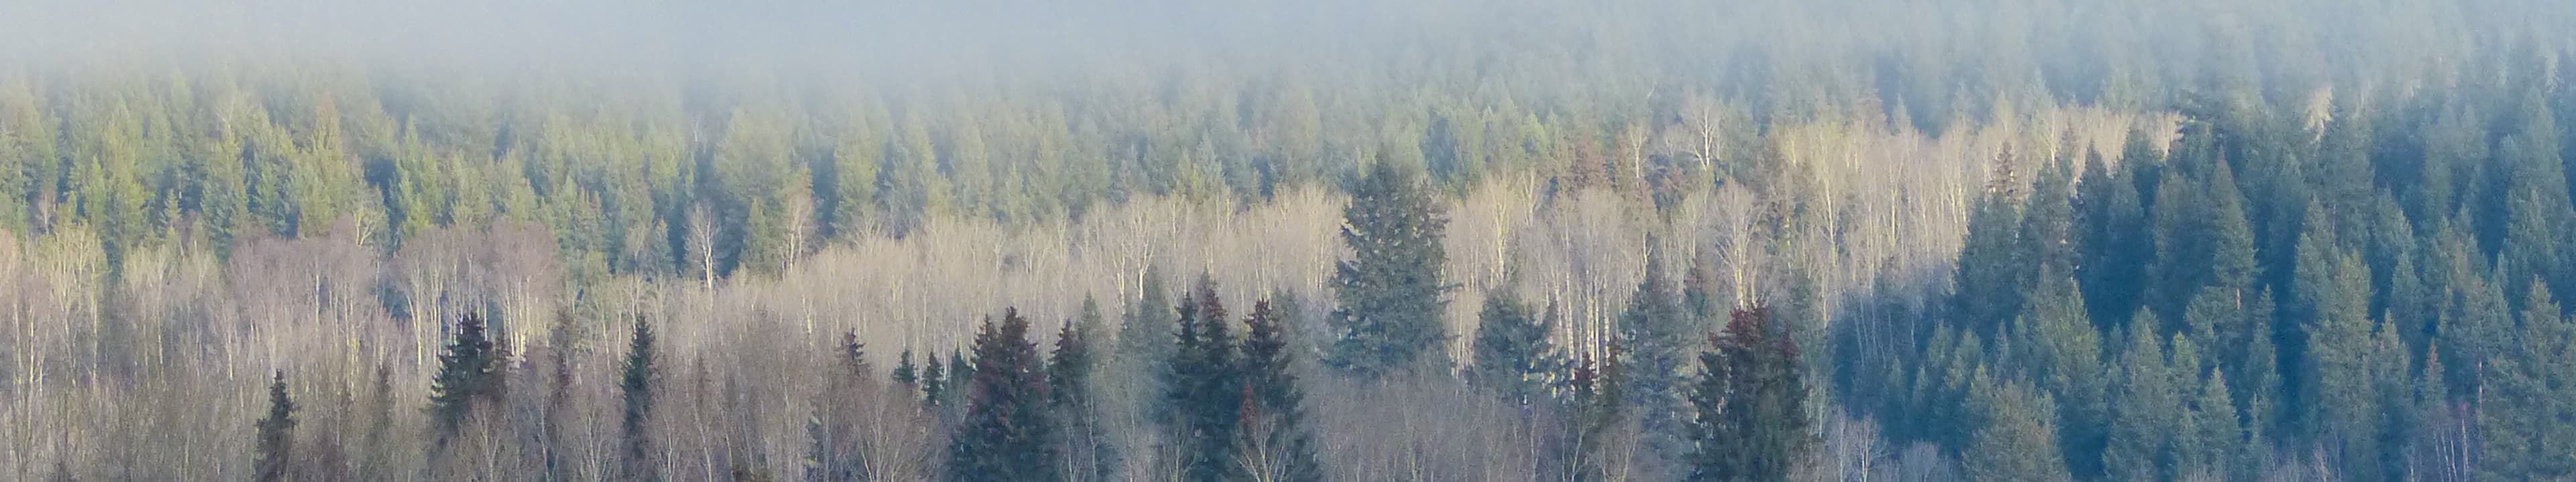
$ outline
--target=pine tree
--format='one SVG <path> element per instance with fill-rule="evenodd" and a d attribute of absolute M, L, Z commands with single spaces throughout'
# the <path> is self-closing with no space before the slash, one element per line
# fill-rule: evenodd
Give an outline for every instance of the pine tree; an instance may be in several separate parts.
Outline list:
<path fill-rule="evenodd" d="M 634 322 L 629 351 L 622 366 L 619 386 L 623 399 L 623 414 L 621 420 L 624 477 L 629 480 L 653 480 L 658 478 L 650 429 L 651 412 L 655 404 L 655 389 L 656 337 L 650 325 L 640 317 Z"/>
<path fill-rule="evenodd" d="M 1290 344 L 1279 313 L 1268 299 L 1256 303 L 1251 314 L 1245 320 L 1245 336 L 1241 348 L 1241 366 L 1247 399 L 1242 402 L 1241 439 L 1237 444 L 1245 448 L 1238 456 L 1251 480 L 1290 482 L 1319 482 L 1325 479 L 1317 459 L 1313 436 L 1304 425 L 1303 393 L 1291 365 Z"/>
<path fill-rule="evenodd" d="M 442 440 L 459 428 L 474 404 L 486 398 L 498 399 L 506 370 L 502 349 L 487 336 L 484 320 L 478 314 L 468 313 L 457 323 L 454 338 L 439 357 L 441 365 L 431 384 L 431 409 Z"/>
<path fill-rule="evenodd" d="M 1007 309 L 999 325 L 987 318 L 977 334 L 974 345 L 976 366 L 957 388 L 966 392 L 964 419 L 957 428 L 948 453 L 948 472 L 953 481 L 1051 481 L 1060 475 L 1057 437 L 1048 407 L 1050 397 L 1045 367 L 1028 335 L 1029 322 L 1013 309 Z"/>
<path fill-rule="evenodd" d="M 292 431 L 297 422 L 293 417 L 295 405 L 288 394 L 282 371 L 276 371 L 269 389 L 270 405 L 267 415 L 256 423 L 257 432 L 256 459 L 253 465 L 256 480 L 267 482 L 287 480 L 294 455 L 294 437 Z"/>
<path fill-rule="evenodd" d="M 1507 402 L 1522 405 L 1533 403 L 1544 391 L 1545 377 L 1560 370 L 1564 365 L 1548 338 L 1549 326 L 1533 316 L 1529 308 L 1506 290 L 1498 289 L 1489 293 L 1482 309 L 1472 354 L 1472 364 L 1467 371 L 1468 383 L 1493 392 Z M 1552 302 L 1549 310 L 1551 317 L 1555 309 Z"/>
<path fill-rule="evenodd" d="M 1341 239 L 1354 251 L 1354 259 L 1338 263 L 1332 281 L 1337 306 L 1329 323 L 1337 336 L 1324 352 L 1325 365 L 1368 380 L 1438 362 L 1439 347 L 1449 336 L 1440 317 L 1446 306 L 1445 293 L 1450 287 L 1440 275 L 1447 260 L 1441 239 L 1447 221 L 1414 167 L 1400 167 L 1382 158 L 1352 190 L 1352 200 L 1345 210 Z"/>
<path fill-rule="evenodd" d="M 1691 428 L 1688 481 L 1762 481 L 1787 480 L 1798 464 L 1814 446 L 1804 403 L 1806 395 L 1796 343 L 1770 317 L 1766 308 L 1736 310 L 1724 332 L 1710 340 L 1718 349 L 1699 355 L 1702 374 L 1688 396 L 1696 419 Z"/>

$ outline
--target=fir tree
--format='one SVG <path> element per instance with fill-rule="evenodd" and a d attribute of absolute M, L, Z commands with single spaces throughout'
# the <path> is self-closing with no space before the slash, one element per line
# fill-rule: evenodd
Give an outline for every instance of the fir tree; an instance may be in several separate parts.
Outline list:
<path fill-rule="evenodd" d="M 1688 481 L 1785 481 L 1813 447 L 1805 405 L 1806 392 L 1796 343 L 1770 318 L 1766 308 L 1737 310 L 1723 333 L 1710 340 L 1718 349 L 1699 355 L 1702 374 L 1688 396 L 1696 418 L 1689 437 L 1694 446 L 1688 458 Z"/>
<path fill-rule="evenodd" d="M 652 480 L 658 478 L 650 429 L 651 412 L 655 405 L 656 337 L 650 325 L 640 317 L 634 322 L 629 351 L 622 366 L 619 386 L 623 400 L 623 412 L 621 420 L 624 477 L 629 480 Z"/>
<path fill-rule="evenodd" d="M 2576 427 L 2564 422 L 2576 418 L 2576 322 L 2563 315 L 2548 286 L 2535 282 L 2527 291 L 2522 329 L 2516 348 L 2483 367 L 2486 388 L 2478 393 L 2477 428 L 2482 432 L 2478 473 L 2491 480 L 2559 480 L 2576 474 L 2576 454 L 2557 448 L 2576 444 Z"/>
<path fill-rule="evenodd" d="M 267 415 L 256 423 L 257 432 L 256 459 L 253 465 L 255 479 L 264 482 L 282 481 L 289 478 L 289 468 L 294 456 L 294 442 L 293 429 L 297 422 L 292 416 L 296 406 L 288 394 L 282 371 L 276 371 L 269 389 L 270 403 Z"/>
<path fill-rule="evenodd" d="M 1438 361 L 1440 345 L 1449 337 L 1440 316 L 1446 306 L 1445 292 L 1450 288 L 1440 274 L 1447 261 L 1441 238 L 1447 221 L 1416 171 L 1381 158 L 1352 190 L 1352 200 L 1345 210 L 1341 239 L 1354 251 L 1354 259 L 1338 263 L 1331 281 L 1337 305 L 1330 322 L 1336 336 L 1325 352 L 1323 363 L 1344 373 L 1370 380 Z"/>
<path fill-rule="evenodd" d="M 971 382 L 977 370 L 977 365 L 970 361 L 965 351 L 961 350 L 952 350 L 949 359 L 949 368 L 946 374 L 946 380 L 943 404 L 953 405 L 960 397 L 969 396 L 965 384 Z"/>
<path fill-rule="evenodd" d="M 2122 320 L 2136 306 L 2140 281 L 2153 257 L 2152 237 L 2148 233 L 2137 175 L 2115 175 L 2113 168 L 2105 163 L 2097 151 L 2088 155 L 2076 202 L 2079 260 L 2076 271 L 2094 320 L 2115 323 Z M 2132 129 L 2121 163 L 2133 166 L 2153 163 L 2155 152 L 2144 131 Z M 2133 167 L 2128 172 L 2135 172 L 2143 168 Z"/>
<path fill-rule="evenodd" d="M 891 379 L 899 386 L 908 389 L 918 389 L 921 379 L 914 361 L 913 350 L 907 348 L 898 355 L 898 362 L 891 374 Z"/>
<path fill-rule="evenodd" d="M 859 446 L 858 422 L 870 408 L 859 405 L 874 400 L 873 369 L 867 361 L 864 348 L 855 330 L 844 332 L 840 343 L 833 354 L 835 373 L 826 373 L 824 387 L 815 403 L 814 414 L 808 419 L 807 426 L 810 446 L 805 462 L 806 480 L 816 482 L 857 480 L 872 471 L 871 461 Z"/>
<path fill-rule="evenodd" d="M 1055 426 L 1048 409 L 1049 393 L 1046 371 L 1033 343 L 1028 338 L 1029 322 L 1013 309 L 1007 309 L 999 325 L 987 317 L 974 341 L 976 368 L 955 387 L 966 392 L 964 417 L 951 441 L 947 468 L 953 481 L 1051 481 L 1060 475 Z"/>
<path fill-rule="evenodd" d="M 2027 384 L 2016 381 L 1998 381 L 1981 373 L 1975 376 L 1978 381 L 1971 389 L 1973 403 L 1982 413 L 1983 427 L 1976 431 L 1968 448 L 1962 452 L 1963 464 L 1969 480 L 2049 482 L 2072 480 L 2059 449 L 2052 414 L 2057 411 L 2051 398 Z"/>
<path fill-rule="evenodd" d="M 2102 456 L 2109 480 L 2169 480 L 2164 474 L 2169 464 L 2174 427 L 2178 426 L 2183 415 L 2179 392 L 2169 362 L 2164 338 L 2156 336 L 2154 312 L 2141 307 L 2130 323 L 2116 373 L 2105 449 Z"/>
<path fill-rule="evenodd" d="M 1223 481 L 1242 474 L 1236 460 L 1244 384 L 1234 341 L 1227 328 L 1226 312 L 1215 292 L 1213 280 L 1203 275 L 1180 306 L 1173 354 L 1162 377 L 1165 416 L 1160 417 L 1181 454 L 1180 479 L 1190 481 Z"/>
<path fill-rule="evenodd" d="M 431 410 L 442 441 L 457 430 L 475 403 L 487 398 L 499 398 L 506 369 L 500 347 L 487 336 L 485 322 L 478 314 L 468 313 L 456 324 L 456 334 L 440 357 L 440 369 L 431 382 Z"/>
<path fill-rule="evenodd" d="M 1681 425 L 1687 422 L 1679 409 L 1683 396 L 1680 377 L 1685 370 L 1689 324 L 1679 296 L 1666 273 L 1660 249 L 1649 249 L 1646 273 L 1618 320 L 1618 335 L 1627 357 L 1623 363 L 1629 370 L 1627 405 L 1638 410 L 1649 442 L 1666 454 L 1679 453 Z"/>
<path fill-rule="evenodd" d="M 1509 290 L 1498 289 L 1488 294 L 1482 309 L 1472 352 L 1472 363 L 1467 371 L 1468 383 L 1492 392 L 1507 402 L 1522 405 L 1533 403 L 1544 391 L 1545 377 L 1562 369 L 1563 365 L 1549 339 L 1549 325 L 1536 318 L 1528 307 L 1511 294 Z M 1552 302 L 1549 311 L 1552 317 L 1555 310 Z"/>
<path fill-rule="evenodd" d="M 919 379 L 920 386 L 925 404 L 931 406 L 943 406 L 947 398 L 947 386 L 946 381 L 958 379 L 952 376 L 944 376 L 946 363 L 942 362 L 933 350 L 924 357 Z"/>
<path fill-rule="evenodd" d="M 1247 399 L 1243 403 L 1241 426 L 1242 465 L 1252 480 L 1291 482 L 1321 482 L 1324 475 L 1317 461 L 1313 437 L 1304 425 L 1303 393 L 1293 372 L 1289 341 L 1280 316 L 1268 299 L 1256 303 L 1251 314 L 1245 320 L 1245 336 L 1241 348 L 1241 366 Z"/>
<path fill-rule="evenodd" d="M 1140 297 L 1129 302 L 1119 330 L 1117 357 L 1128 362 L 1121 365 L 1140 373 L 1160 373 L 1163 369 L 1160 364 L 1170 359 L 1177 315 L 1163 276 L 1158 269 L 1149 267 L 1144 276 Z"/>
<path fill-rule="evenodd" d="M 1048 377 L 1053 410 L 1062 418 L 1063 447 L 1060 451 L 1066 458 L 1067 480 L 1106 480 L 1111 474 L 1115 457 L 1107 434 L 1103 431 L 1094 397 L 1094 376 L 1102 364 L 1092 345 L 1103 329 L 1100 310 L 1096 301 L 1086 298 L 1077 319 L 1068 321 L 1059 331 L 1048 367 Z"/>
<path fill-rule="evenodd" d="M 1958 259 L 1954 282 L 1957 288 L 1952 307 L 1956 320 L 1981 336 L 1992 336 L 2019 308 L 2020 284 L 2024 279 L 2018 259 L 2020 203 L 2017 186 L 2011 171 L 2013 162 L 2008 149 L 1994 164 L 1995 173 L 1970 215 L 1968 233 Z"/>

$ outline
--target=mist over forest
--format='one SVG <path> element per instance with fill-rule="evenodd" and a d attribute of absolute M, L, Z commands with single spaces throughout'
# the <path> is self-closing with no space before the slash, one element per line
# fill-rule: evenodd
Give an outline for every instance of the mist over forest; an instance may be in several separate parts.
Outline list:
<path fill-rule="evenodd" d="M 2576 465 L 2576 316 L 2554 298 L 2576 283 L 2576 83 L 2576 3 L 2542 0 L 1820 0 L 1386 1 L 372 0 L 0 1 L 0 480 L 1070 481 L 2571 480 Z"/>

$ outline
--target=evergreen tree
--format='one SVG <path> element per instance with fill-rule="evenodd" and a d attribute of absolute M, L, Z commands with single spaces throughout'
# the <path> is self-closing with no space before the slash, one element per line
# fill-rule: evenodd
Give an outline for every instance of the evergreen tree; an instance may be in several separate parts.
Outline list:
<path fill-rule="evenodd" d="M 1489 293 L 1479 315 L 1479 324 L 1474 341 L 1471 366 L 1467 370 L 1468 383 L 1493 392 L 1507 402 L 1522 405 L 1533 403 L 1544 391 L 1545 377 L 1560 370 L 1563 364 L 1549 339 L 1550 326 L 1536 318 L 1532 312 L 1508 290 L 1498 289 Z M 1552 302 L 1548 312 L 1552 317 L 1555 310 Z"/>
<path fill-rule="evenodd" d="M 1813 447 L 1805 405 L 1805 392 L 1797 345 L 1770 317 L 1767 308 L 1737 310 L 1723 333 L 1710 340 L 1718 349 L 1699 355 L 1702 375 L 1690 392 L 1690 402 L 1696 419 L 1689 438 L 1694 445 L 1689 457 L 1688 481 L 1785 481 Z"/>
<path fill-rule="evenodd" d="M 2024 296 L 2023 310 L 2014 327 L 2014 348 L 2025 351 L 2020 364 L 2037 387 L 2050 393 L 2059 403 L 2058 425 L 2072 471 L 2083 474 L 2097 474 L 2101 469 L 2100 455 L 2109 416 L 2100 339 L 2075 280 L 2054 266 L 2043 266 L 2041 275 L 2030 284 L 2032 292 Z"/>
<path fill-rule="evenodd" d="M 1157 420 L 1163 421 L 1180 456 L 1180 476 L 1185 481 L 1224 481 L 1240 475 L 1236 454 L 1244 386 L 1234 340 L 1228 332 L 1225 310 L 1215 292 L 1213 279 L 1203 275 L 1180 306 L 1173 355 L 1162 378 L 1165 409 Z"/>
<path fill-rule="evenodd" d="M 2185 433 L 2178 434 L 2178 474 L 2186 479 L 2219 480 L 2242 480 L 2254 477 L 2257 468 L 2244 462 L 2251 461 L 2252 448 L 2245 441 L 2242 422 L 2233 397 L 2228 390 L 2223 371 L 2212 370 L 2188 399 L 2185 408 L 2183 427 Z"/>
<path fill-rule="evenodd" d="M 640 317 L 634 322 L 629 351 L 622 366 L 619 386 L 623 400 L 623 412 L 621 420 L 624 477 L 629 480 L 657 480 L 659 471 L 655 462 L 650 427 L 651 413 L 655 403 L 655 390 L 654 385 L 656 356 L 655 349 L 656 337 L 650 325 Z"/>
<path fill-rule="evenodd" d="M 808 419 L 807 428 L 811 445 L 805 461 L 806 479 L 811 482 L 829 482 L 857 480 L 872 472 L 871 461 L 860 447 L 858 424 L 871 408 L 863 405 L 874 400 L 873 371 L 855 329 L 844 333 L 833 357 L 835 373 L 825 373 L 826 383 L 815 404 L 814 415 Z"/>
<path fill-rule="evenodd" d="M 2154 333 L 2155 318 L 2151 311 L 2141 308 L 2129 324 L 2126 346 L 2121 355 L 2112 404 L 2109 430 L 2103 455 L 2105 471 L 2109 480 L 2172 480 L 2166 475 L 2170 466 L 2175 428 L 2180 426 L 2184 410 L 2163 338 Z"/>
<path fill-rule="evenodd" d="M 942 405 L 952 405 L 961 398 L 969 395 L 966 384 L 972 381 L 977 370 L 977 365 L 973 364 L 963 350 L 952 349 L 949 359 L 949 367 L 946 373 L 947 381 L 944 386 L 943 396 L 948 397 L 942 401 Z"/>
<path fill-rule="evenodd" d="M 2548 285 L 2534 283 L 2526 296 L 2523 324 L 2514 349 L 2482 368 L 2485 389 L 2478 392 L 2477 428 L 2479 432 L 2479 475 L 2490 480 L 2557 480 L 2576 475 L 2576 454 L 2557 448 L 2576 444 L 2576 426 L 2566 422 L 2576 419 L 2576 322 L 2563 315 Z"/>
<path fill-rule="evenodd" d="M 2375 367 L 2392 355 L 2403 358 L 2403 353 L 2385 353 L 2375 338 L 2393 336 L 2390 330 L 2375 332 L 2367 311 L 2368 273 L 2356 255 L 2332 248 L 2313 236 L 2300 244 L 2298 275 L 2301 305 L 2310 307 L 2311 315 L 2300 326 L 2307 339 L 2307 398 L 2313 402 L 2294 406 L 2311 406 L 2304 432 L 2309 435 L 2353 477 L 2376 478 L 2382 407 Z"/>
<path fill-rule="evenodd" d="M 1681 425 L 1688 422 L 1680 412 L 1683 395 L 1680 379 L 1685 369 L 1685 353 L 1690 350 L 1687 339 L 1690 321 L 1680 304 L 1681 300 L 1665 270 L 1660 249 L 1650 249 L 1645 274 L 1618 321 L 1617 332 L 1627 358 L 1621 362 L 1630 370 L 1627 385 L 1627 405 L 1640 411 L 1642 426 L 1653 448 L 1667 454 L 1679 453 Z M 1760 313 L 1768 323 L 1769 311 Z"/>
<path fill-rule="evenodd" d="M 2148 231 L 2136 175 L 2119 175 L 2095 152 L 2088 155 L 2077 197 L 2077 224 L 2079 260 L 2075 269 L 2094 320 L 2109 323 L 2121 321 L 2136 305 L 2142 278 L 2153 255 L 2152 238 Z M 2132 167 L 2129 172 L 2137 172 L 2139 164 L 2153 164 L 2155 152 L 2144 131 L 2132 129 L 2121 162 Z"/>
<path fill-rule="evenodd" d="M 1995 173 L 1970 215 L 1967 237 L 1961 249 L 1955 273 L 1956 291 L 1951 305 L 1956 321 L 1981 336 L 1992 336 L 2019 308 L 2020 284 L 2025 276 L 2019 268 L 2023 260 L 2015 259 L 2020 238 L 2018 186 L 2011 170 L 2010 151 L 1995 162 Z"/>
<path fill-rule="evenodd" d="M 1103 329 L 1098 303 L 1087 297 L 1076 320 L 1069 321 L 1060 330 L 1048 366 L 1048 371 L 1052 408 L 1062 421 L 1063 447 L 1060 451 L 1066 458 L 1067 480 L 1106 480 L 1111 474 L 1115 458 L 1110 439 L 1103 430 L 1094 396 L 1094 376 L 1101 364 L 1092 344 Z"/>
<path fill-rule="evenodd" d="M 974 343 L 976 366 L 958 387 L 965 392 L 965 416 L 951 442 L 947 468 L 951 479 L 963 481 L 1047 481 L 1060 476 L 1057 435 L 1048 409 L 1049 393 L 1046 370 L 1028 336 L 1029 322 L 1012 309 L 1007 309 L 999 325 L 987 318 L 980 328 Z"/>
<path fill-rule="evenodd" d="M 270 403 L 267 415 L 256 423 L 257 432 L 256 459 L 253 465 L 255 480 L 266 482 L 282 481 L 290 478 L 290 465 L 295 457 L 293 429 L 297 422 L 293 417 L 295 406 L 288 394 L 282 371 L 273 373 L 273 381 L 269 388 Z"/>
<path fill-rule="evenodd" d="M 1964 469 L 1970 480 L 2015 481 L 2064 481 L 2072 479 L 2057 442 L 2053 415 L 2057 410 L 2052 399 L 2027 384 L 2016 381 L 2000 381 L 1984 375 L 1981 369 L 1970 392 L 1983 420 L 1983 427 L 1975 432 L 1970 445 L 1962 454 Z"/>
<path fill-rule="evenodd" d="M 900 386 L 909 389 L 917 388 L 921 380 L 921 376 L 913 360 L 913 350 L 907 348 L 898 355 L 898 362 L 891 374 L 892 380 Z"/>
<path fill-rule="evenodd" d="M 456 334 L 440 357 L 440 369 L 431 381 L 431 410 L 442 441 L 459 427 L 474 404 L 485 399 L 497 399 L 502 391 L 506 357 L 499 346 L 488 337 L 484 320 L 479 314 L 467 313 L 455 326 Z"/>
<path fill-rule="evenodd" d="M 1324 352 L 1325 365 L 1368 380 L 1438 361 L 1441 343 L 1449 337 L 1440 316 L 1446 305 L 1444 293 L 1450 288 L 1441 275 L 1447 260 L 1442 240 L 1446 219 L 1415 169 L 1382 159 L 1354 186 L 1340 237 L 1354 251 L 1354 259 L 1338 263 L 1332 281 L 1337 306 L 1329 323 L 1337 336 Z"/>
<path fill-rule="evenodd" d="M 1320 482 L 1325 478 L 1316 457 L 1314 440 L 1304 423 L 1303 393 L 1293 369 L 1289 341 L 1279 313 L 1268 299 L 1256 303 L 1251 314 L 1245 320 L 1245 336 L 1241 346 L 1241 369 L 1246 399 L 1242 403 L 1241 438 L 1241 463 L 1251 480 L 1290 482 Z"/>
<path fill-rule="evenodd" d="M 1169 298 L 1170 292 L 1165 286 L 1165 280 L 1159 269 L 1148 267 L 1142 283 L 1140 297 L 1128 304 L 1118 336 L 1117 357 L 1131 362 L 1124 365 L 1139 373 L 1160 373 L 1163 369 L 1160 364 L 1171 358 L 1174 336 L 1174 325 L 1177 321 L 1176 308 Z"/>
<path fill-rule="evenodd" d="M 946 382 L 952 380 L 960 380 L 954 376 L 944 376 L 947 364 L 941 361 L 934 350 L 924 356 L 919 381 L 925 404 L 936 407 L 945 405 L 949 388 Z"/>

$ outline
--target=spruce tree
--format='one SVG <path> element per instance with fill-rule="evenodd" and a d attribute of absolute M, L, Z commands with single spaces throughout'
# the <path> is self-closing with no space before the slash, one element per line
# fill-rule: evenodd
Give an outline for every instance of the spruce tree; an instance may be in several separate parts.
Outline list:
<path fill-rule="evenodd" d="M 952 405 L 963 397 L 968 396 L 968 389 L 965 384 L 970 383 L 974 377 L 978 367 L 968 357 L 964 350 L 952 349 L 949 359 L 949 367 L 946 373 L 946 380 L 943 404 Z"/>
<path fill-rule="evenodd" d="M 912 349 L 907 348 L 898 354 L 898 363 L 891 373 L 891 379 L 899 386 L 906 389 L 918 389 L 921 378 L 918 369 L 913 360 L 914 358 Z"/>
<path fill-rule="evenodd" d="M 1981 372 L 1970 391 L 1973 405 L 1980 411 L 1983 427 L 1976 431 L 1968 448 L 1962 452 L 1963 463 L 1968 480 L 2053 482 L 2072 480 L 2058 443 L 2052 415 L 2056 410 L 2052 398 L 2025 383 L 1995 379 Z"/>
<path fill-rule="evenodd" d="M 1227 327 L 1230 323 L 1210 277 L 1202 276 L 1181 304 L 1173 354 L 1162 377 L 1164 400 L 1163 421 L 1181 455 L 1180 476 L 1185 481 L 1223 481 L 1241 475 L 1236 458 L 1244 385 L 1235 343 Z"/>
<path fill-rule="evenodd" d="M 1118 349 L 1115 356 L 1124 361 L 1121 365 L 1139 373 L 1159 373 L 1164 369 L 1159 365 L 1170 358 L 1177 315 L 1163 276 L 1157 268 L 1148 267 L 1142 283 L 1141 295 L 1128 303 L 1118 334 Z"/>
<path fill-rule="evenodd" d="M 2165 475 L 2175 433 L 2183 415 L 2180 393 L 2170 366 L 2164 338 L 2156 335 L 2154 312 L 2143 308 L 2138 309 L 2129 326 L 2115 376 L 2106 446 L 2102 455 L 2108 480 L 2170 480 Z"/>
<path fill-rule="evenodd" d="M 2146 226 L 2145 213 L 2136 175 L 2120 175 L 2095 152 L 2088 155 L 2076 202 L 2079 261 L 2076 272 L 2095 321 L 2114 323 L 2123 320 L 2138 303 L 2139 283 L 2153 257 L 2152 239 Z M 2152 164 L 2154 152 L 2143 131 L 2132 129 L 2122 163 L 2133 167 L 2126 172 L 2137 172 L 2139 164 Z"/>
<path fill-rule="evenodd" d="M 1504 288 L 1489 293 L 1483 306 L 1472 352 L 1472 363 L 1467 371 L 1468 382 L 1516 405 L 1531 404 L 1544 392 L 1545 377 L 1560 370 L 1564 365 L 1548 338 L 1550 327 L 1535 317 L 1528 307 Z M 1552 302 L 1549 310 L 1552 317 L 1555 308 Z"/>
<path fill-rule="evenodd" d="M 2487 380 L 2479 394 L 2476 424 L 2480 432 L 2480 476 L 2494 480 L 2560 480 L 2576 474 L 2576 454 L 2561 448 L 2576 444 L 2576 427 L 2565 421 L 2576 418 L 2576 322 L 2563 315 L 2548 285 L 2534 282 L 2527 292 L 2519 342 L 2508 356 L 2498 357 L 2481 370 Z"/>
<path fill-rule="evenodd" d="M 1804 402 L 1806 395 L 1797 345 L 1762 307 L 1735 311 L 1724 332 L 1710 340 L 1717 349 L 1699 355 L 1702 374 L 1688 396 L 1695 419 L 1688 436 L 1693 447 L 1688 457 L 1688 481 L 1785 481 L 1814 446 Z"/>
<path fill-rule="evenodd" d="M 807 481 L 825 482 L 858 480 L 872 471 L 871 461 L 859 446 L 858 422 L 872 409 L 863 405 L 874 400 L 873 369 L 866 360 L 865 349 L 854 329 L 844 333 L 831 358 L 831 370 L 824 374 L 825 381 L 807 425 L 810 446 L 804 461 Z"/>
<path fill-rule="evenodd" d="M 266 482 L 287 480 L 294 455 L 294 442 L 293 429 L 297 422 L 293 417 L 295 406 L 288 394 L 282 371 L 276 371 L 269 389 L 270 403 L 268 414 L 257 422 L 256 457 L 253 467 L 255 480 Z"/>
<path fill-rule="evenodd" d="M 2006 151 L 1995 163 L 1995 172 L 1970 215 L 1967 234 L 1954 272 L 1956 289 L 1952 305 L 1955 321 L 1981 336 L 1990 336 L 2019 310 L 2020 283 L 2024 280 L 2018 257 L 2021 201 L 2013 174 L 2010 152 Z"/>
<path fill-rule="evenodd" d="M 485 322 L 479 314 L 468 313 L 456 324 L 454 337 L 440 356 L 440 368 L 431 382 L 431 411 L 442 442 L 459 428 L 474 404 L 487 398 L 497 398 L 500 394 L 506 369 L 500 347 L 487 335 Z"/>
<path fill-rule="evenodd" d="M 1246 449 L 1238 455 L 1252 480 L 1288 482 L 1321 482 L 1324 475 L 1316 458 L 1313 436 L 1304 425 L 1303 392 L 1293 371 L 1289 341 L 1281 316 L 1268 299 L 1256 303 L 1251 314 L 1245 320 L 1245 336 L 1241 348 L 1241 366 L 1247 399 L 1241 403 L 1241 440 L 1236 443 Z"/>
<path fill-rule="evenodd" d="M 953 481 L 1047 481 L 1060 477 L 1057 434 L 1048 406 L 1050 400 L 1046 369 L 1033 344 L 1028 338 L 1029 322 L 1013 309 L 1007 309 L 999 324 L 987 317 L 974 340 L 976 367 L 954 387 L 966 393 L 964 418 L 951 439 L 947 469 Z"/>
<path fill-rule="evenodd" d="M 1063 447 L 1059 452 L 1065 456 L 1068 480 L 1106 480 L 1113 472 L 1115 456 L 1108 434 L 1104 432 L 1094 394 L 1094 377 L 1102 365 L 1093 344 L 1104 328 L 1097 302 L 1087 297 L 1076 320 L 1069 320 L 1059 331 L 1048 365 L 1048 375 L 1052 406 L 1062 423 Z"/>
<path fill-rule="evenodd" d="M 1341 239 L 1354 253 L 1353 259 L 1338 263 L 1331 281 L 1337 306 L 1329 320 L 1336 337 L 1326 349 L 1323 362 L 1328 366 L 1366 380 L 1440 361 L 1425 358 L 1441 356 L 1440 345 L 1450 337 L 1440 316 L 1446 305 L 1445 292 L 1450 288 L 1440 274 L 1447 261 L 1442 239 L 1447 221 L 1417 171 L 1382 159 L 1353 187 L 1351 203 L 1345 208 Z"/>
<path fill-rule="evenodd" d="M 658 478 L 650 429 L 651 412 L 655 405 L 656 337 L 649 323 L 639 317 L 634 323 L 629 349 L 622 367 L 619 385 L 623 402 L 623 411 L 621 419 L 623 466 L 624 477 L 628 480 L 653 480 Z"/>
<path fill-rule="evenodd" d="M 942 362 L 934 350 L 924 356 L 919 381 L 924 403 L 930 406 L 943 406 L 947 398 L 948 388 L 946 382 L 957 378 L 952 376 L 944 376 L 946 363 Z"/>
<path fill-rule="evenodd" d="M 1618 320 L 1617 332 L 1627 358 L 1623 362 L 1629 371 L 1627 404 L 1639 411 L 1648 442 L 1662 454 L 1679 453 L 1681 425 L 1688 422 L 1679 410 L 1683 396 L 1680 377 L 1685 370 L 1689 324 L 1679 296 L 1665 271 L 1661 249 L 1649 249 L 1645 275 Z"/>

